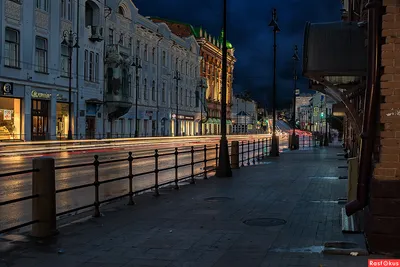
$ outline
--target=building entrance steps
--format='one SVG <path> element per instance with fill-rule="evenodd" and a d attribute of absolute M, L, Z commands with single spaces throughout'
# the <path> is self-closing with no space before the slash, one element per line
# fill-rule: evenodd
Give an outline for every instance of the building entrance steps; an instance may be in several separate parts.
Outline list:
<path fill-rule="evenodd" d="M 197 266 L 201 267 L 250 266 L 368 266 L 367 258 L 384 258 L 378 255 L 360 256 L 329 255 L 322 253 L 325 243 L 332 245 L 331 241 L 348 242 L 357 251 L 365 248 L 363 235 L 359 234 L 346 235 L 342 233 L 341 220 L 341 208 L 344 206 L 336 201 L 345 195 L 347 180 L 338 178 L 348 171 L 337 168 L 341 164 L 336 155 L 342 149 L 333 147 L 318 148 L 307 150 L 298 150 L 284 153 L 278 158 L 266 158 L 267 164 L 245 167 L 233 171 L 233 177 L 229 179 L 212 178 L 208 180 L 199 179 L 195 185 L 185 185 L 180 191 L 169 190 L 161 191 L 161 196 L 157 198 L 147 194 L 136 197 L 136 206 L 125 206 L 123 202 L 117 202 L 103 209 L 104 217 L 93 218 L 59 228 L 60 234 L 50 241 L 36 242 L 28 241 L 11 243 L 16 247 L 10 252 L 0 254 L 0 266 L 136 266 Z M 6 241 L 7 235 L 0 238 Z"/>

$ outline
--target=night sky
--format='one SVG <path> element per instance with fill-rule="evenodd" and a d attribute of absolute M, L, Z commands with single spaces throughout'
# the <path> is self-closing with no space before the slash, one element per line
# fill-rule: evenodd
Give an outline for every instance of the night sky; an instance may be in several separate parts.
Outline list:
<path fill-rule="evenodd" d="M 298 45 L 300 59 L 302 54 L 304 26 L 307 21 L 314 22 L 340 21 L 341 0 L 228 0 L 228 20 L 227 39 L 233 44 L 237 61 L 235 65 L 233 90 L 235 94 L 248 89 L 252 98 L 262 103 L 266 103 L 270 108 L 272 95 L 273 59 L 273 35 L 272 30 L 268 25 L 271 19 L 271 9 L 276 7 L 278 15 L 278 23 L 281 30 L 278 34 L 277 41 L 278 46 L 277 61 L 277 97 L 280 107 L 290 106 L 291 96 L 293 89 L 293 63 L 292 58 L 294 45 Z M 140 14 L 146 16 L 156 16 L 189 23 L 195 26 L 201 26 L 215 36 L 219 36 L 222 28 L 222 16 L 223 0 L 133 0 Z M 308 93 L 308 80 L 301 76 L 301 60 L 298 65 L 299 76 L 298 87 L 302 93 Z"/>

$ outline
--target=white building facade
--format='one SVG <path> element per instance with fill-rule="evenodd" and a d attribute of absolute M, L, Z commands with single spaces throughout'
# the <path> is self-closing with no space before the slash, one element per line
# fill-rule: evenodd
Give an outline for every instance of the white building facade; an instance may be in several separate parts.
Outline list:
<path fill-rule="evenodd" d="M 247 100 L 233 95 L 232 100 L 232 115 L 233 133 L 236 134 L 257 133 L 257 103 L 252 100 Z"/>
<path fill-rule="evenodd" d="M 101 105 L 103 86 L 101 75 L 102 71 L 103 45 L 100 35 L 102 26 L 100 17 L 104 17 L 103 10 L 104 2 L 95 0 L 88 1 L 82 0 L 34 0 L 30 1 L 4 0 L 0 2 L 0 112 L 0 140 L 39 140 L 62 139 L 67 137 L 69 121 L 73 122 L 71 128 L 74 138 L 84 138 L 87 134 L 93 135 L 97 129 L 102 129 L 102 120 L 98 111 Z M 63 40 L 67 41 L 71 32 L 72 65 L 69 73 L 69 47 L 67 43 L 62 44 Z M 71 73 L 71 93 L 72 111 L 69 115 L 69 79 Z M 85 64 L 75 64 L 82 61 Z"/>
<path fill-rule="evenodd" d="M 311 119 L 311 129 L 314 133 L 315 132 L 325 133 L 327 128 L 329 132 L 329 123 L 327 127 L 326 128 L 326 122 L 328 117 L 332 115 L 332 107 L 335 102 L 328 96 L 319 92 L 317 92 L 317 93 L 313 95 L 311 102 L 310 100 L 312 110 Z"/>
<path fill-rule="evenodd" d="M 130 0 L 116 1 L 107 1 L 109 10 L 106 16 L 105 44 L 106 48 L 105 59 L 105 91 L 103 111 L 104 115 L 104 131 L 108 137 L 158 136 L 195 135 L 199 130 L 199 121 L 200 106 L 198 100 L 201 96 L 199 82 L 200 78 L 199 63 L 199 47 L 194 37 L 180 38 L 172 33 L 165 23 L 155 23 L 139 14 L 137 9 Z"/>

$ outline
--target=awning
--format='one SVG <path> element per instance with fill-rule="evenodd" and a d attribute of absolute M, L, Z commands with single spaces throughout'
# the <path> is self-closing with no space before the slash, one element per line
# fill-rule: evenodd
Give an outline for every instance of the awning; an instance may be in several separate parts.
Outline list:
<path fill-rule="evenodd" d="M 231 125 L 232 123 L 232 121 L 230 120 L 228 120 L 226 121 L 227 125 Z"/>
<path fill-rule="evenodd" d="M 214 119 L 216 124 L 220 124 L 221 120 L 220 122 L 220 119 Z"/>

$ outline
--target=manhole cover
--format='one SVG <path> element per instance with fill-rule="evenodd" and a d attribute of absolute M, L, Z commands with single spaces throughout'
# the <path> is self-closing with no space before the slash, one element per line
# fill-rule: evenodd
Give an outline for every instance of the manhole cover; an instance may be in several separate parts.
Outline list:
<path fill-rule="evenodd" d="M 249 219 L 244 221 L 244 224 L 251 226 L 259 226 L 266 227 L 277 226 L 281 225 L 286 224 L 286 221 L 281 219 L 273 218 L 257 218 L 255 219 Z"/>
<path fill-rule="evenodd" d="M 233 198 L 227 197 L 211 197 L 203 199 L 208 202 L 224 202 L 228 201 L 233 200 Z"/>

